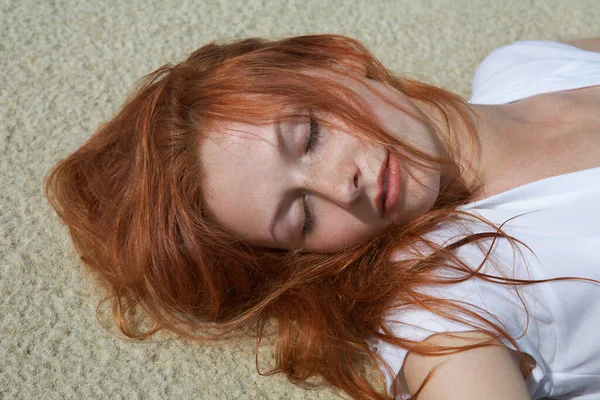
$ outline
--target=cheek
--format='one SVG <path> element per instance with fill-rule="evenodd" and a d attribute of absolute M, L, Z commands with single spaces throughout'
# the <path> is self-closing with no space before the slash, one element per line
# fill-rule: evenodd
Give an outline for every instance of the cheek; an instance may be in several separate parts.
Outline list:
<path fill-rule="evenodd" d="M 381 227 L 377 225 L 378 221 L 362 221 L 355 216 L 342 209 L 335 206 L 330 206 L 320 214 L 321 217 L 314 235 L 310 239 L 307 244 L 310 249 L 316 251 L 332 251 L 337 250 L 347 245 L 355 244 L 357 242 L 368 238 L 377 233 Z"/>

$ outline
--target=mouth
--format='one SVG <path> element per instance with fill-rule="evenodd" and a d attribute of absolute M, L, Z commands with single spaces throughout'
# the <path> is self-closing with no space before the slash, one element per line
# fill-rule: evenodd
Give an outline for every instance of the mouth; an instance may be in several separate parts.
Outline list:
<path fill-rule="evenodd" d="M 375 203 L 381 218 L 384 218 L 389 213 L 393 211 L 400 198 L 401 182 L 401 168 L 398 160 L 396 156 L 388 151 L 387 155 L 378 174 L 378 193 L 375 199 Z"/>
<path fill-rule="evenodd" d="M 378 192 L 375 198 L 375 204 L 381 218 L 385 217 L 386 208 L 385 206 L 387 198 L 388 178 L 388 167 L 390 156 L 389 149 L 380 169 L 377 180 Z"/>

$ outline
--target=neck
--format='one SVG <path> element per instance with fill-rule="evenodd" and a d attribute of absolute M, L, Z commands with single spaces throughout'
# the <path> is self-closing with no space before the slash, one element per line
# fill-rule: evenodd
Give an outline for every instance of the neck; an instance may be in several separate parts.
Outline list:
<path fill-rule="evenodd" d="M 476 132 L 481 141 L 481 155 L 477 167 L 477 174 L 482 178 L 483 186 L 479 192 L 474 194 L 473 200 L 485 198 L 512 188 L 519 181 L 519 177 L 524 171 L 519 167 L 532 151 L 539 141 L 535 131 L 536 120 L 529 118 L 528 112 L 523 112 L 522 105 L 515 106 L 509 104 L 505 105 L 472 105 L 479 122 Z"/>
<path fill-rule="evenodd" d="M 450 131 L 445 130 L 445 120 L 441 112 L 435 107 L 423 104 L 422 109 L 437 127 L 448 136 L 451 147 L 450 151 L 454 154 L 460 171 L 461 177 L 470 193 L 469 201 L 479 200 L 494 195 L 497 190 L 494 183 L 504 180 L 516 156 L 526 148 L 526 136 L 523 132 L 522 122 L 509 112 L 508 108 L 501 105 L 470 105 L 474 113 L 468 112 L 470 122 L 475 134 L 474 142 L 470 136 L 467 125 L 457 112 L 452 111 L 450 117 Z"/>

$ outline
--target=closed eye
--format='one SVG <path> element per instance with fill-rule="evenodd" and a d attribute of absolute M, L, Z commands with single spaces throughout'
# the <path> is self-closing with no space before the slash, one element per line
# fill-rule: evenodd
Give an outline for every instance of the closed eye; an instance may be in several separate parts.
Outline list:
<path fill-rule="evenodd" d="M 314 218 L 312 212 L 311 212 L 306 199 L 306 195 L 304 195 L 303 198 L 303 204 L 305 219 L 304 224 L 302 229 L 302 233 L 303 237 L 305 237 L 311 233 L 313 231 L 314 227 Z"/>
<path fill-rule="evenodd" d="M 306 153 L 314 151 L 315 148 L 319 141 L 320 133 L 320 126 L 318 120 L 314 116 L 312 109 L 311 108 L 309 115 L 309 133 L 306 148 Z"/>

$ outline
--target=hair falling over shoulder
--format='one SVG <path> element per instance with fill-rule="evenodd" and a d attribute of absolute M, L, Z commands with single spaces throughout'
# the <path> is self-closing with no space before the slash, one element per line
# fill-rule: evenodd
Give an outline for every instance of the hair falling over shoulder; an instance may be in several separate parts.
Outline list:
<path fill-rule="evenodd" d="M 439 355 L 455 349 L 416 342 L 394 336 L 384 325 L 384 317 L 393 304 L 417 304 L 461 322 L 447 310 L 464 311 L 488 326 L 487 333 L 508 339 L 518 350 L 518 344 L 498 326 L 446 300 L 432 298 L 415 290 L 422 285 L 454 283 L 476 276 L 487 279 L 486 275 L 472 270 L 452 253 L 453 248 L 484 238 L 515 240 L 491 223 L 492 233 L 464 238 L 452 248 L 443 248 L 423 237 L 438 224 L 467 213 L 455 209 L 472 195 L 464 186 L 452 154 L 437 160 L 389 134 L 354 93 L 319 74 L 306 74 L 313 69 L 371 78 L 392 86 L 410 97 L 430 102 L 445 114 L 448 129 L 457 119 L 464 121 L 475 141 L 468 105 L 462 98 L 440 88 L 396 76 L 383 67 L 359 41 L 336 35 L 309 35 L 278 40 L 244 39 L 223 44 L 211 43 L 200 48 L 179 64 L 164 66 L 143 78 L 137 89 L 115 116 L 99 128 L 82 146 L 52 168 L 45 182 L 45 194 L 61 220 L 65 223 L 82 262 L 108 294 L 102 302 L 111 301 L 114 324 L 129 338 L 144 339 L 163 329 L 197 341 L 222 338 L 235 331 L 255 332 L 258 351 L 268 320 L 276 321 L 276 367 L 266 374 L 284 372 L 292 383 L 306 385 L 309 377 L 319 377 L 356 399 L 386 399 L 396 394 L 377 391 L 362 374 L 361 363 L 382 361 L 366 342 L 376 338 L 420 354 Z M 211 125 L 227 119 L 242 122 L 270 121 L 285 103 L 310 107 L 332 113 L 364 135 L 364 140 L 374 140 L 415 163 L 438 163 L 455 172 L 446 177 L 434 208 L 405 226 L 392 228 L 372 240 L 332 254 L 319 254 L 252 248 L 226 232 L 205 215 L 201 185 L 202 163 L 198 156 L 203 135 Z M 431 256 L 392 261 L 393 254 L 419 242 L 434 250 Z M 434 271 L 452 261 L 466 275 L 453 281 L 436 281 Z M 139 306 L 155 324 L 148 332 L 133 332 L 131 314 Z M 514 285 L 541 281 L 515 281 L 503 278 Z M 444 139 L 447 132 L 437 132 Z"/>

